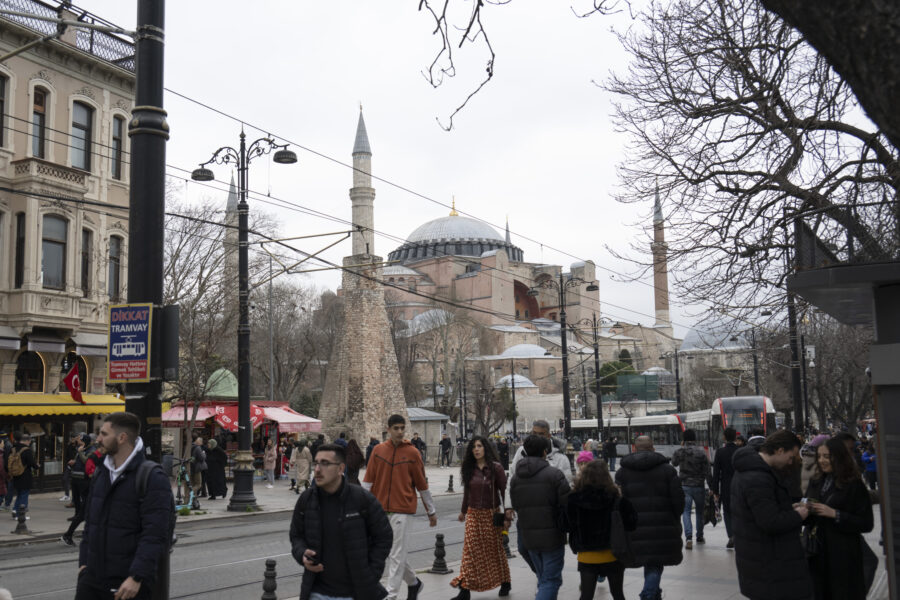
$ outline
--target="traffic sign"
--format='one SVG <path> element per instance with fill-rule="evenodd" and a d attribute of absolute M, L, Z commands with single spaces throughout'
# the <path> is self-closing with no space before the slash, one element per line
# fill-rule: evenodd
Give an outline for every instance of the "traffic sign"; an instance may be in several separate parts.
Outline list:
<path fill-rule="evenodd" d="M 111 305 L 109 313 L 109 329 L 107 381 L 114 383 L 131 382 L 146 382 L 150 380 L 150 347 L 153 304 L 144 304 Z"/>

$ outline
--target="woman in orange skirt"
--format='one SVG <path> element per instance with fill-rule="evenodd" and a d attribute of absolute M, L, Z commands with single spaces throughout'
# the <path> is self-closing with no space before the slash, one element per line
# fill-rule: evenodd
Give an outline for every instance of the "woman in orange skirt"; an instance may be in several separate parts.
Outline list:
<path fill-rule="evenodd" d="M 510 526 L 507 521 L 502 528 L 494 525 L 494 514 L 502 514 L 502 502 L 507 482 L 506 475 L 500 463 L 494 446 L 483 436 L 474 436 L 468 445 L 461 466 L 461 479 L 465 488 L 459 520 L 466 522 L 460 575 L 451 581 L 451 586 L 459 588 L 459 594 L 452 600 L 469 600 L 471 591 L 487 591 L 500 586 L 499 596 L 508 596 L 511 588 L 509 567 L 502 543 L 502 529 Z"/>

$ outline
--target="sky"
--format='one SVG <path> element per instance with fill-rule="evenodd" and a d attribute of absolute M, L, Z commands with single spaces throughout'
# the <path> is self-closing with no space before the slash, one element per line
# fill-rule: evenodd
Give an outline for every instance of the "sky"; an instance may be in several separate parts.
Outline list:
<path fill-rule="evenodd" d="M 375 253 L 385 257 L 421 223 L 448 215 L 452 197 L 460 213 L 485 220 L 501 232 L 508 217 L 513 242 L 522 248 L 527 262 L 568 265 L 580 259 L 597 263 L 603 317 L 654 324 L 652 277 L 625 283 L 636 267 L 613 257 L 607 247 L 626 250 L 636 241 L 649 250 L 648 234 L 653 198 L 643 205 L 621 205 L 612 198 L 617 185 L 616 165 L 627 159 L 627 139 L 616 131 L 611 118 L 613 99 L 595 83 L 627 65 L 627 58 L 609 29 L 631 24 L 627 13 L 579 18 L 572 11 L 591 8 L 588 4 L 516 0 L 504 5 L 485 4 L 483 20 L 496 54 L 493 80 L 456 116 L 452 132 L 439 127 L 479 83 L 488 57 L 482 44 L 456 49 L 457 76 L 434 89 L 422 75 L 440 47 L 431 16 L 417 10 L 418 2 L 225 0 L 167 2 L 165 86 L 173 91 L 164 97 L 171 134 L 167 149 L 168 172 L 178 179 L 179 200 L 195 203 L 208 196 L 224 203 L 231 167 L 215 166 L 217 189 L 182 181 L 220 146 L 237 146 L 242 121 L 250 141 L 267 134 L 291 143 L 300 160 L 294 165 L 273 164 L 268 156 L 254 160 L 249 171 L 250 211 L 265 211 L 277 220 L 282 237 L 305 236 L 346 230 L 346 226 L 319 215 L 350 219 L 351 153 L 361 103 L 374 158 L 375 218 L 376 237 Z M 75 4 L 127 29 L 134 29 L 137 0 L 81 0 Z M 675 333 L 683 336 L 695 319 L 697 307 L 682 307 L 670 288 Z M 341 278 L 337 271 L 307 274 L 310 285 L 335 290 Z M 324 237 L 293 242 L 305 251 L 314 252 L 338 238 Z M 321 255 L 336 263 L 351 252 L 348 239 Z M 455 6 L 468 10 L 472 3 L 455 0 Z"/>

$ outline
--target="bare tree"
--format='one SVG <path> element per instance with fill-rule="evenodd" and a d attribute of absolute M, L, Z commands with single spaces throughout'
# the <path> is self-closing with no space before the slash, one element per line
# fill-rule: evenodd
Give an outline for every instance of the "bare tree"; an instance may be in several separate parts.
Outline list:
<path fill-rule="evenodd" d="M 466 374 L 467 380 L 467 400 L 468 414 L 473 424 L 474 431 L 483 435 L 489 435 L 498 431 L 505 421 L 514 416 L 511 390 L 507 387 L 495 389 L 488 369 L 487 371 L 471 371 Z"/>
<path fill-rule="evenodd" d="M 900 187 L 900 166 L 896 151 L 878 131 L 860 122 L 855 97 L 843 81 L 795 30 L 754 2 L 735 0 L 677 0 L 670 3 L 653 3 L 639 17 L 639 23 L 618 37 L 633 59 L 629 68 L 610 78 L 605 87 L 620 97 L 615 109 L 618 126 L 633 138 L 619 173 L 624 187 L 618 201 L 647 204 L 657 191 L 664 200 L 669 258 L 679 295 L 690 303 L 707 303 L 741 316 L 761 305 L 782 305 L 788 246 L 787 223 L 798 213 L 815 215 L 813 229 L 839 252 L 845 249 L 846 232 L 850 232 L 873 257 L 891 257 L 897 248 L 897 192 Z"/>

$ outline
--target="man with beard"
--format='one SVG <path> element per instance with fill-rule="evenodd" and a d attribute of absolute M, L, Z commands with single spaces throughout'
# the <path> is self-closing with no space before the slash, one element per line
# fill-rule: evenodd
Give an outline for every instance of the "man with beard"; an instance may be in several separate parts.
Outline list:
<path fill-rule="evenodd" d="M 94 473 L 85 508 L 85 526 L 79 554 L 79 571 L 75 600 L 151 598 L 159 560 L 168 549 L 173 500 L 168 476 L 158 466 L 150 471 L 143 496 L 138 489 L 137 474 L 141 464 L 145 462 L 143 441 L 139 438 L 140 422 L 135 414 L 121 412 L 108 415 L 103 422 L 97 441 L 107 456 Z"/>
<path fill-rule="evenodd" d="M 808 515 L 806 504 L 792 504 L 790 490 L 782 475 L 799 457 L 801 440 L 789 430 L 779 430 L 768 437 L 758 451 L 749 445 L 735 452 L 733 460 L 734 472 L 731 488 L 732 522 L 740 592 L 753 600 L 804 600 L 811 597 L 812 591 L 807 560 L 800 538 L 801 525 Z"/>

